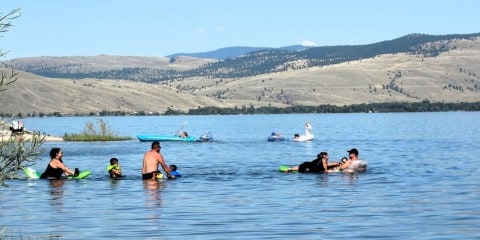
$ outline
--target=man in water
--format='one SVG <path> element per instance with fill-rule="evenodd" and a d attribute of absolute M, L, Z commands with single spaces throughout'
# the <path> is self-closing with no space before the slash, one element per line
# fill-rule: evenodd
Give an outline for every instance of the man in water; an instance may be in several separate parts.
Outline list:
<path fill-rule="evenodd" d="M 142 179 L 144 180 L 148 180 L 153 179 L 154 181 L 157 177 L 157 174 L 161 172 L 158 169 L 158 165 L 161 165 L 163 169 L 167 175 L 168 178 L 176 178 L 173 176 L 171 176 L 171 172 L 169 168 L 165 162 L 162 155 L 161 156 L 160 151 L 161 147 L 159 142 L 158 141 L 154 141 L 151 146 L 151 150 L 145 153 L 143 160 L 142 175 Z"/>
<path fill-rule="evenodd" d="M 343 170 L 347 168 L 352 165 L 352 163 L 358 160 L 359 151 L 355 148 L 350 149 L 352 150 L 347 151 L 349 154 L 349 159 L 345 163 L 341 165 L 340 169 Z"/>

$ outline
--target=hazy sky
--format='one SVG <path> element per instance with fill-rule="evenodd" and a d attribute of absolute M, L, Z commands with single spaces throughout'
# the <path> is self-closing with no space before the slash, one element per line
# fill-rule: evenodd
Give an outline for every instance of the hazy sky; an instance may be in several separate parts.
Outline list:
<path fill-rule="evenodd" d="M 0 0 L 0 11 L 2 15 L 16 8 L 22 8 L 22 17 L 13 20 L 14 27 L 0 37 L 0 48 L 9 52 L 2 60 L 20 57 L 45 56 L 96 55 L 102 54 L 146 56 L 163 56 L 179 52 L 203 52 L 231 46 L 278 47 L 299 44 L 319 46 L 353 44 L 364 44 L 393 39 L 411 33 L 443 34 L 480 32 L 480 1 L 474 0 L 437 1 L 433 0 L 333 0 L 329 1 L 315 0 L 237 0 L 195 0 L 190 1 L 174 0 L 6 0 Z"/>

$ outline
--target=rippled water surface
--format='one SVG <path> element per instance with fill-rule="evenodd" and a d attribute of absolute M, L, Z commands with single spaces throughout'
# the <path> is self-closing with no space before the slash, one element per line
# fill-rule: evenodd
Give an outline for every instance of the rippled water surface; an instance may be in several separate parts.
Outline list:
<path fill-rule="evenodd" d="M 449 113 L 353 114 L 267 115 L 209 116 L 107 117 L 108 125 L 121 136 L 133 136 L 140 133 L 174 134 L 183 123 L 191 135 L 198 136 L 205 131 L 211 131 L 218 142 L 205 143 L 162 142 L 162 152 L 168 164 L 176 164 L 183 175 L 180 179 L 157 182 L 142 182 L 140 170 L 143 153 L 150 148 L 150 144 L 137 141 L 83 143 L 79 142 L 52 142 L 44 144 L 46 152 L 33 168 L 43 171 L 48 163 L 48 152 L 51 147 L 61 147 L 65 153 L 63 160 L 69 168 L 91 169 L 92 175 L 84 180 L 49 181 L 7 180 L 9 187 L 0 189 L 0 230 L 6 225 L 9 237 L 42 239 L 47 238 L 76 239 L 120 238 L 139 239 L 249 239 L 256 238 L 307 239 L 372 238 L 405 239 L 468 239 L 480 237 L 480 164 L 476 155 L 480 146 L 479 113 Z M 353 146 L 360 150 L 360 158 L 369 161 L 368 172 L 355 174 L 308 174 L 282 173 L 277 171 L 279 164 L 295 165 L 313 159 L 319 151 L 328 151 L 331 162 L 340 159 Z M 25 120 L 26 127 L 56 135 L 81 132 L 87 121 L 95 122 L 97 118 L 34 118 Z M 309 144 L 289 141 L 274 143 L 265 141 L 274 129 L 290 138 L 296 132 L 302 133 L 304 121 L 311 121 L 316 139 Z M 108 178 L 105 169 L 111 156 L 119 158 L 126 179 L 113 181 Z"/>

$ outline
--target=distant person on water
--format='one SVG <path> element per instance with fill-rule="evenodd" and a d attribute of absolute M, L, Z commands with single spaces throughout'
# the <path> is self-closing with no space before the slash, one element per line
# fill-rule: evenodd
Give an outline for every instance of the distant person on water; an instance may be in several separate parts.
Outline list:
<path fill-rule="evenodd" d="M 41 174 L 40 178 L 45 179 L 61 179 L 63 173 L 67 176 L 72 175 L 78 175 L 78 169 L 75 169 L 75 171 L 68 169 L 65 165 L 62 160 L 63 155 L 63 151 L 59 148 L 52 148 L 50 152 L 50 157 L 51 159 L 45 171 Z"/>
<path fill-rule="evenodd" d="M 181 177 L 181 173 L 177 171 L 177 166 L 173 164 L 172 163 L 169 167 L 171 171 L 171 176 L 177 177 Z"/>
<path fill-rule="evenodd" d="M 143 160 L 142 175 L 142 179 L 145 180 L 153 180 L 157 178 L 157 174 L 161 174 L 159 170 L 158 171 L 158 167 L 160 164 L 167 175 L 168 178 L 175 178 L 175 177 L 171 175 L 171 172 L 169 168 L 165 162 L 163 157 L 160 153 L 160 151 L 161 147 L 159 142 L 157 141 L 153 141 L 151 146 L 151 150 L 145 153 Z"/>
<path fill-rule="evenodd" d="M 187 138 L 189 136 L 188 133 L 189 132 L 184 131 L 180 129 L 179 129 L 177 133 L 177 136 L 184 138 Z"/>
<path fill-rule="evenodd" d="M 295 133 L 294 136 L 293 140 L 294 139 L 295 140 L 299 139 L 300 135 L 297 133 Z"/>
<path fill-rule="evenodd" d="M 277 132 L 272 132 L 271 135 L 273 137 L 281 137 L 281 134 Z"/>
<path fill-rule="evenodd" d="M 122 177 L 122 173 L 121 168 L 119 164 L 119 160 L 116 158 L 111 158 L 110 160 L 110 164 L 111 165 L 107 166 L 107 170 L 109 174 L 110 178 L 117 178 Z"/>

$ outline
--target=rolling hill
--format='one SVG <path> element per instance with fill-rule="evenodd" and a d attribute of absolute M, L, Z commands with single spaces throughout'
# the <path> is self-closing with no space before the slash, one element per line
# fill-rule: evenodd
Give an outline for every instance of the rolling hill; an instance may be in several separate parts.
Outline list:
<path fill-rule="evenodd" d="M 186 56 L 198 58 L 203 58 L 220 60 L 224 60 L 230 58 L 236 58 L 246 54 L 263 50 L 270 49 L 274 49 L 276 48 L 264 47 L 225 47 L 227 48 L 222 48 L 215 50 L 206 52 L 192 53 L 177 53 L 169 55 L 166 57 L 173 58 L 181 56 Z M 292 51 L 302 51 L 312 47 L 300 45 L 292 45 L 278 48 L 277 49 Z"/>
<path fill-rule="evenodd" d="M 267 106 L 282 107 L 304 105 L 315 106 L 323 104 L 344 105 L 364 103 L 399 102 L 419 102 L 425 100 L 433 102 L 480 102 L 480 38 L 476 35 L 457 35 L 433 36 L 413 34 L 393 41 L 388 41 L 370 45 L 317 48 L 313 48 L 298 52 L 292 55 L 292 51 L 278 50 L 258 51 L 247 55 L 252 61 L 247 61 L 241 57 L 230 61 L 238 61 L 230 67 L 218 65 L 228 61 L 182 57 L 174 61 L 167 58 L 159 58 L 159 63 L 147 58 L 141 61 L 131 57 L 103 56 L 103 60 L 93 57 L 90 61 L 85 61 L 86 57 L 71 57 L 30 59 L 30 63 L 25 63 L 25 59 L 14 59 L 13 63 L 21 62 L 25 67 L 34 67 L 41 70 L 43 66 L 66 66 L 65 59 L 84 59 L 73 64 L 84 61 L 96 68 L 111 72 L 113 67 L 124 70 L 123 65 L 133 69 L 168 71 L 175 77 L 160 81 L 147 81 L 116 79 L 85 79 L 44 77 L 22 71 L 19 80 L 11 86 L 9 90 L 0 95 L 1 112 L 7 113 L 80 113 L 99 112 L 103 110 L 132 112 L 136 111 L 155 112 L 163 112 L 169 108 L 185 111 L 192 108 L 213 106 L 218 107 Z M 259 66 L 259 64 L 276 66 L 267 71 L 248 70 Z M 250 73 L 243 76 L 235 75 L 240 68 Z M 320 59 L 330 59 L 330 63 L 320 64 Z M 192 75 L 176 75 L 180 73 L 187 73 Z"/>
<path fill-rule="evenodd" d="M 283 49 L 266 49 L 253 52 L 234 58 L 230 58 L 219 61 L 187 57 L 163 58 L 161 65 L 157 59 L 136 60 L 142 57 L 128 57 L 108 56 L 104 55 L 95 57 L 74 57 L 79 60 L 72 62 L 69 57 L 54 58 L 55 62 L 52 64 L 41 59 L 36 62 L 30 60 L 26 65 L 24 59 L 17 59 L 1 62 L 0 66 L 11 68 L 32 73 L 46 77 L 80 79 L 85 78 L 108 79 L 120 79 L 153 83 L 196 77 L 217 78 L 241 78 L 313 67 L 318 66 L 325 66 L 375 57 L 384 54 L 396 54 L 403 53 L 428 57 L 433 57 L 447 51 L 453 50 L 456 46 L 450 42 L 461 40 L 475 41 L 480 36 L 480 32 L 472 34 L 431 35 L 419 34 L 410 34 L 396 39 L 363 45 L 314 47 L 299 51 L 295 51 Z M 102 62 L 117 62 L 124 58 L 135 60 L 126 62 L 124 68 L 113 63 L 110 69 L 90 67 L 95 60 L 103 56 Z M 188 64 L 192 58 L 196 64 Z"/>

